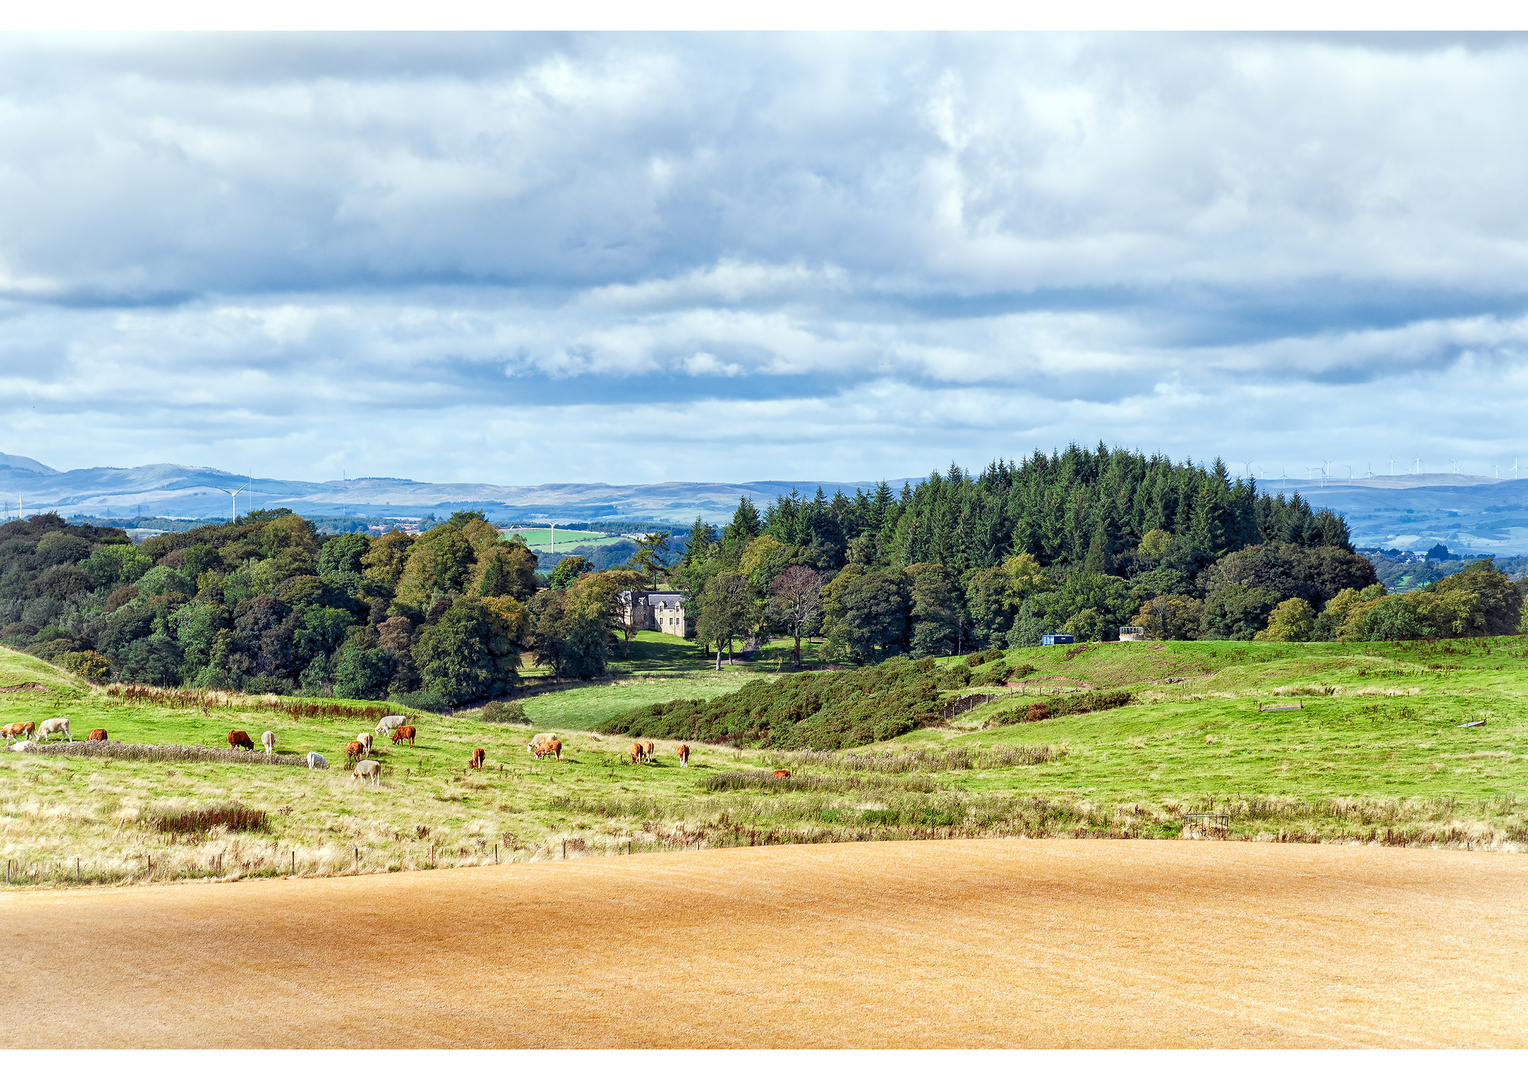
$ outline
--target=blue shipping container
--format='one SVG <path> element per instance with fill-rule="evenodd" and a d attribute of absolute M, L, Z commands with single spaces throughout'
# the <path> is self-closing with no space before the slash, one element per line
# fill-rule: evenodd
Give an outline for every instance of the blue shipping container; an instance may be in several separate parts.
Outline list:
<path fill-rule="evenodd" d="M 1074 639 L 1073 635 L 1064 633 L 1050 633 L 1042 636 L 1042 645 L 1047 646 L 1061 644 L 1074 644 Z"/>

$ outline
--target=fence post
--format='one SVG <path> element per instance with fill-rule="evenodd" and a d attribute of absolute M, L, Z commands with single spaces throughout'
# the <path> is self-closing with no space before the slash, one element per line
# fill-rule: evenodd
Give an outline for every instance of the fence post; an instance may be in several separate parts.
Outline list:
<path fill-rule="evenodd" d="M 565 860 L 567 856 L 567 842 L 565 838 L 562 842 L 562 856 Z"/>
<path fill-rule="evenodd" d="M 358 845 L 354 849 L 354 868 L 358 873 L 359 863 Z"/>
<path fill-rule="evenodd" d="M 495 844 L 495 864 L 498 865 L 499 863 L 499 845 Z"/>
<path fill-rule="evenodd" d="M 76 865 L 76 869 L 77 873 L 76 876 L 77 884 L 79 884 L 81 880 L 80 858 L 77 856 Z"/>
<path fill-rule="evenodd" d="M 295 876 L 295 849 L 293 849 L 291 853 L 291 859 L 292 875 Z"/>

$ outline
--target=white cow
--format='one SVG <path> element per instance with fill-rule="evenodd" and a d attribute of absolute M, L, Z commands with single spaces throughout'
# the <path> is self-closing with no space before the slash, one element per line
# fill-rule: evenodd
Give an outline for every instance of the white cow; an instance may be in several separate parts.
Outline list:
<path fill-rule="evenodd" d="M 381 718 L 374 730 L 376 735 L 388 735 L 395 729 L 405 723 L 407 718 L 401 715 L 389 715 Z"/>
<path fill-rule="evenodd" d="M 307 764 L 310 769 L 322 769 L 327 767 L 327 762 L 323 755 L 315 751 L 307 753 Z"/>
<path fill-rule="evenodd" d="M 380 787 L 380 778 L 381 766 L 379 762 L 372 760 L 362 760 L 356 764 L 353 773 L 353 777 L 361 780 L 363 785 L 369 778 L 375 786 Z"/>
<path fill-rule="evenodd" d="M 37 735 L 42 742 L 50 741 L 52 734 L 61 733 L 67 738 L 69 742 L 74 742 L 70 728 L 70 721 L 66 718 L 52 718 L 39 723 Z"/>
<path fill-rule="evenodd" d="M 373 747 L 374 733 L 370 732 L 363 732 L 357 734 L 356 738 L 364 747 L 368 754 L 371 752 Z"/>
<path fill-rule="evenodd" d="M 274 754 L 275 744 L 275 734 L 268 730 L 262 733 L 261 740 L 265 753 L 269 754 Z"/>

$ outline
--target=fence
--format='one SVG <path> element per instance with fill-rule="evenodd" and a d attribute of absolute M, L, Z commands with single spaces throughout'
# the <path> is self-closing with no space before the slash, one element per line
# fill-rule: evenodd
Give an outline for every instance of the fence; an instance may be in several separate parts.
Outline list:
<path fill-rule="evenodd" d="M 1000 693 L 966 695 L 953 699 L 945 705 L 942 714 L 943 719 L 948 720 L 990 702 L 1021 694 L 1023 691 L 1009 691 Z"/>
<path fill-rule="evenodd" d="M 1196 825 L 1204 826 L 1213 825 L 1229 829 L 1232 820 L 1228 813 L 1201 812 L 1203 813 L 1186 813 L 1182 815 L 1185 827 Z"/>

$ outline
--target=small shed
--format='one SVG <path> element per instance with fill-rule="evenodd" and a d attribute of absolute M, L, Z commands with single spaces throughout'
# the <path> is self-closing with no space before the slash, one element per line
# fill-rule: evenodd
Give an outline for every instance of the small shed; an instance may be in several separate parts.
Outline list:
<path fill-rule="evenodd" d="M 1042 636 L 1042 645 L 1047 646 L 1074 643 L 1074 636 L 1066 633 L 1047 633 Z"/>
<path fill-rule="evenodd" d="M 1122 642 L 1129 641 L 1143 641 L 1145 632 L 1144 628 L 1137 626 L 1122 626 L 1118 628 L 1118 640 Z"/>

